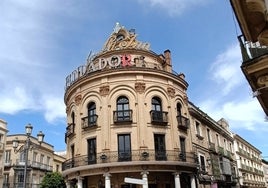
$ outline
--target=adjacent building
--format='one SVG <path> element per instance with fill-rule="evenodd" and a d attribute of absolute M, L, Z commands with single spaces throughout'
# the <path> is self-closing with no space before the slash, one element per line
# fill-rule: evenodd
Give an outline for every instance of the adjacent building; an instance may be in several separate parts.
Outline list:
<path fill-rule="evenodd" d="M 56 171 L 61 172 L 62 164 L 65 160 L 64 156 L 59 156 L 61 155 L 54 154 L 54 150 L 53 146 L 45 142 L 40 143 L 36 137 L 30 136 L 30 142 L 31 142 L 28 154 L 28 159 L 26 164 L 26 157 L 24 148 L 27 137 L 27 134 L 17 134 L 13 135 L 7 135 L 5 151 L 4 164 L 4 168 L 3 172 L 4 176 L 4 181 L 1 187 L 8 188 L 23 187 L 24 177 L 24 168 L 27 164 L 27 180 L 26 178 L 27 187 L 38 188 L 43 178 L 47 172 L 51 172 Z M 14 140 L 18 142 L 18 147 L 14 150 Z"/>
<path fill-rule="evenodd" d="M 263 170 L 264 174 L 265 182 L 266 187 L 268 187 L 268 161 L 263 159 L 262 160 Z"/>
<path fill-rule="evenodd" d="M 4 158 L 6 143 L 6 136 L 8 131 L 7 128 L 7 122 L 3 121 L 5 120 L 0 119 L 0 185 L 2 185 L 4 180 Z"/>
<path fill-rule="evenodd" d="M 229 125 L 227 121 L 223 119 L 221 119 L 217 122 L 210 117 L 193 104 L 194 103 L 189 102 L 189 109 L 191 126 L 190 126 L 192 138 L 192 145 L 193 149 L 197 155 L 198 159 L 198 171 L 197 176 L 200 187 L 212 187 L 223 188 L 234 187 L 238 186 L 238 180 L 236 171 L 237 169 L 236 162 L 234 157 L 234 153 L 233 146 L 234 140 L 232 134 L 229 129 Z"/>
<path fill-rule="evenodd" d="M 241 68 L 253 91 L 253 96 L 257 98 L 263 109 L 267 117 L 268 115 L 268 51 L 268 24 L 267 5 L 268 5 L 266 0 L 230 0 L 232 7 L 237 19 L 240 28 L 242 32 L 242 35 L 238 37 L 240 43 L 243 62 Z"/>
<path fill-rule="evenodd" d="M 260 151 L 237 134 L 234 134 L 234 143 L 235 155 L 235 159 L 237 162 L 238 171 L 239 183 L 240 187 L 251 188 L 261 187 L 263 188 L 267 187 L 265 184 L 264 171 L 262 163 L 261 152 L 262 151 Z"/>

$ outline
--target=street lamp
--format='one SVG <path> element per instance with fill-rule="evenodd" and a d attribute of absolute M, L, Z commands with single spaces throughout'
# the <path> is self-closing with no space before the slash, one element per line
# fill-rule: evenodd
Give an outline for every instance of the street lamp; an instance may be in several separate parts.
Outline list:
<path fill-rule="evenodd" d="M 23 188 L 26 188 L 27 182 L 27 175 L 28 157 L 28 153 L 31 145 L 33 145 L 33 144 L 30 139 L 32 132 L 32 130 L 33 128 L 31 124 L 29 124 L 25 126 L 25 132 L 27 137 L 24 145 L 23 145 L 19 148 L 18 149 L 19 141 L 17 137 L 13 140 L 13 144 L 14 152 L 17 153 L 19 151 L 24 151 L 25 158 L 24 171 L 24 176 Z M 39 131 L 39 133 L 37 135 L 37 139 L 40 145 L 42 144 L 43 140 L 45 135 L 41 132 L 43 131 Z"/>

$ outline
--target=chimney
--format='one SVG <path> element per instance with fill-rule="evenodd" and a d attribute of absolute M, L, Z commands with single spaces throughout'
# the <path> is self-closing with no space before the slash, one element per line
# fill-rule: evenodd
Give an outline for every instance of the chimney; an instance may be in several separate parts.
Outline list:
<path fill-rule="evenodd" d="M 164 53 L 165 60 L 167 65 L 171 65 L 171 54 L 170 50 L 165 50 Z"/>

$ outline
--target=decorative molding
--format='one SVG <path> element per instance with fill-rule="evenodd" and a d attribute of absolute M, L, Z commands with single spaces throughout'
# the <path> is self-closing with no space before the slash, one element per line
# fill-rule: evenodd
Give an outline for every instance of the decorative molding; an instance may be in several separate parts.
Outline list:
<path fill-rule="evenodd" d="M 77 94 L 79 95 L 75 96 L 75 103 L 76 105 L 80 105 L 82 100 L 82 95 L 81 94 Z"/>
<path fill-rule="evenodd" d="M 268 74 L 264 75 L 263 75 L 259 77 L 258 78 L 257 82 L 259 86 L 264 86 L 262 85 L 268 86 Z"/>
<path fill-rule="evenodd" d="M 136 82 L 135 85 L 135 90 L 139 93 L 144 93 L 146 86 L 147 85 L 143 82 Z"/>
<path fill-rule="evenodd" d="M 108 95 L 110 90 L 108 85 L 106 86 L 101 86 L 99 89 L 100 94 L 101 96 L 105 96 Z"/>
<path fill-rule="evenodd" d="M 175 96 L 175 89 L 171 87 L 168 87 L 167 90 L 168 96 L 172 97 L 173 99 Z"/>

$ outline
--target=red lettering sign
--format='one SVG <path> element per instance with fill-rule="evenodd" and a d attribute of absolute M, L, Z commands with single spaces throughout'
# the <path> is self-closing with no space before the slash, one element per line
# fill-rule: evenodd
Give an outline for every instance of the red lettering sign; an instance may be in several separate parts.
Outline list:
<path fill-rule="evenodd" d="M 121 57 L 122 65 L 123 67 L 128 66 L 132 66 L 131 61 L 131 55 L 127 54 L 129 55 L 122 55 Z"/>

